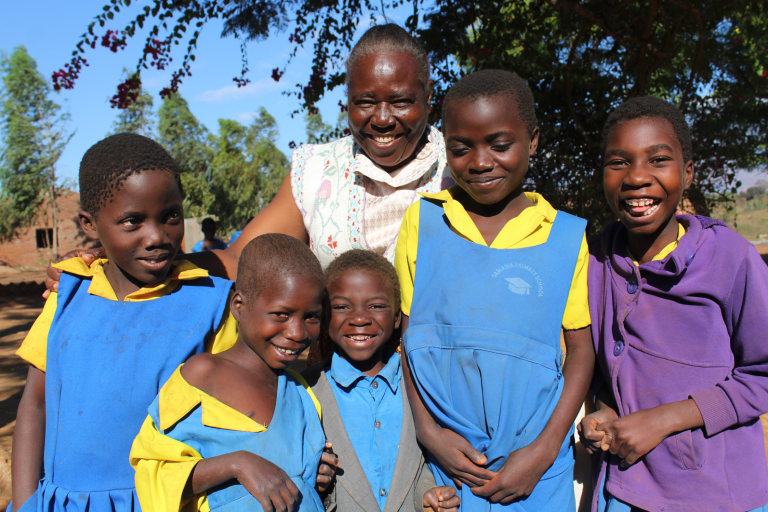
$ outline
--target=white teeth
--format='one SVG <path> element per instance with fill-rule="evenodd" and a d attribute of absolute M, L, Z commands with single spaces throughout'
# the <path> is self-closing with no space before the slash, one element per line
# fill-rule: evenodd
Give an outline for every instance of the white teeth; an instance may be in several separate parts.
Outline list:
<path fill-rule="evenodd" d="M 355 341 L 365 341 L 372 338 L 372 336 L 366 335 L 352 335 L 347 337 Z"/>
<path fill-rule="evenodd" d="M 642 213 L 642 216 L 648 216 L 655 212 L 658 209 L 659 205 L 653 205 L 655 206 L 651 206 L 649 209 Z"/>
<path fill-rule="evenodd" d="M 377 143 L 381 143 L 383 144 L 391 142 L 396 138 L 394 137 L 374 137 L 374 139 Z"/>
<path fill-rule="evenodd" d="M 298 353 L 298 350 L 293 350 L 285 349 L 278 347 L 276 347 L 278 351 L 279 351 L 287 355 L 294 355 Z"/>
<path fill-rule="evenodd" d="M 651 205 L 656 201 L 652 199 L 628 199 L 624 202 L 630 206 L 646 206 Z"/>

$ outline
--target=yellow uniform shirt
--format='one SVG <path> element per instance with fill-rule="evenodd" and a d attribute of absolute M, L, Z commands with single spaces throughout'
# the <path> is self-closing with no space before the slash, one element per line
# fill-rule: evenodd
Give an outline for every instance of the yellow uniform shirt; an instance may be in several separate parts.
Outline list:
<path fill-rule="evenodd" d="M 46 361 L 48 334 L 57 308 L 57 293 L 50 294 L 41 313 L 33 325 L 16 354 L 23 359 L 42 371 L 46 371 Z M 125 297 L 125 301 L 142 301 L 155 299 L 171 293 L 182 281 L 208 277 L 208 272 L 185 260 L 176 264 L 165 280 L 155 284 L 145 286 Z M 85 277 L 91 277 L 91 283 L 88 290 L 89 294 L 117 301 L 116 295 L 104 272 L 104 264 L 107 260 L 101 259 L 94 262 L 89 266 L 80 258 L 71 258 L 51 266 L 73 274 Z M 238 333 L 237 322 L 227 307 L 213 339 L 206 344 L 206 352 L 218 353 L 231 347 L 237 339 Z"/>
<path fill-rule="evenodd" d="M 678 223 L 678 234 L 676 240 L 672 242 L 663 248 L 658 254 L 653 257 L 651 261 L 659 261 L 663 259 L 673 251 L 677 246 L 680 239 L 685 233 L 685 228 L 682 223 Z M 628 246 L 626 248 L 628 256 L 632 259 L 633 263 L 637 266 L 639 266 L 639 264 L 635 257 L 630 253 Z"/>
<path fill-rule="evenodd" d="M 557 212 L 540 194 L 525 192 L 526 195 L 534 204 L 504 226 L 490 246 L 497 249 L 515 249 L 535 246 L 545 243 L 548 237 Z M 395 266 L 400 280 L 402 309 L 404 314 L 409 315 L 413 297 L 417 258 L 419 225 L 420 202 L 416 202 L 407 209 L 401 228 L 396 249 Z M 574 273 L 563 319 L 562 325 L 565 330 L 581 329 L 591 324 L 588 302 L 587 273 L 588 263 L 588 246 L 584 235 Z M 456 186 L 438 193 L 421 195 L 427 198 L 442 201 L 445 213 L 454 232 L 469 241 L 482 245 L 487 245 L 480 232 L 460 202 L 454 199 L 453 194 L 459 190 Z"/>
<path fill-rule="evenodd" d="M 209 511 L 206 493 L 183 498 L 182 494 L 193 468 L 203 457 L 195 450 L 186 444 L 165 435 L 160 431 L 169 429 L 181 420 L 200 403 L 202 410 L 202 423 L 209 427 L 255 433 L 266 431 L 266 427 L 191 385 L 184 379 L 179 366 L 159 392 L 159 428 L 148 415 L 132 446 L 130 454 L 130 462 L 136 472 L 136 490 L 143 511 L 148 512 Z M 289 370 L 291 374 L 309 393 L 321 418 L 321 406 L 308 384 L 300 375 Z"/>

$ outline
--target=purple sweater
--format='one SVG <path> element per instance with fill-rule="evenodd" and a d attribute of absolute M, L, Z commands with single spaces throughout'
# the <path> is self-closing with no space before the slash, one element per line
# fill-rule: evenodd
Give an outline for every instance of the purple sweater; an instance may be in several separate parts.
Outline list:
<path fill-rule="evenodd" d="M 706 427 L 670 436 L 629 469 L 619 469 L 617 456 L 604 457 L 602 470 L 607 470 L 607 490 L 619 499 L 649 511 L 746 511 L 768 504 L 768 467 L 759 415 L 768 411 L 768 268 L 751 244 L 720 222 L 708 218 L 683 215 L 677 218 L 687 229 L 674 251 L 662 260 L 635 266 L 626 251 L 626 230 L 619 222 L 608 226 L 592 248 L 589 265 L 589 302 L 598 364 L 595 385 L 608 384 L 616 400 L 620 416 L 666 403 L 693 398 L 702 414 Z"/>

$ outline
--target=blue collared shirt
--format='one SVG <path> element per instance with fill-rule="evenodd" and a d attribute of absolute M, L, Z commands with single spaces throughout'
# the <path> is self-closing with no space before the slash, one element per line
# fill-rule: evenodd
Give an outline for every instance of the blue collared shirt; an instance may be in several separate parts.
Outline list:
<path fill-rule="evenodd" d="M 381 510 L 383 510 L 389 493 L 396 462 L 403 421 L 403 402 L 400 385 L 401 375 L 400 355 L 395 353 L 390 356 L 384 368 L 374 377 L 369 377 L 355 368 L 346 360 L 337 354 L 333 354 L 330 372 L 332 387 L 341 415 L 342 421 Z M 343 468 L 345 461 L 339 461 Z"/>

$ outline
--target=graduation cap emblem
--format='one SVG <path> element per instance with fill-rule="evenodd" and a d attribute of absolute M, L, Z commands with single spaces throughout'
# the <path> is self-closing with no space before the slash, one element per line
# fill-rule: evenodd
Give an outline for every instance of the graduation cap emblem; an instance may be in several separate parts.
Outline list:
<path fill-rule="evenodd" d="M 516 294 L 523 295 L 529 295 L 531 286 L 525 281 L 518 277 L 513 278 L 508 278 L 504 279 L 509 283 L 509 290 Z"/>

